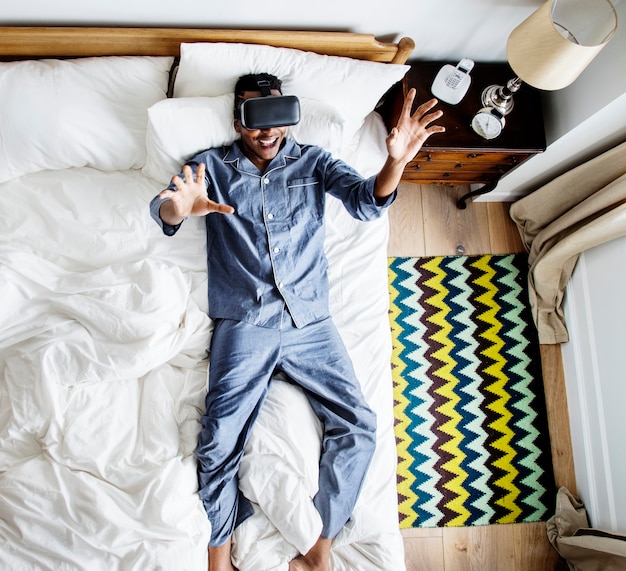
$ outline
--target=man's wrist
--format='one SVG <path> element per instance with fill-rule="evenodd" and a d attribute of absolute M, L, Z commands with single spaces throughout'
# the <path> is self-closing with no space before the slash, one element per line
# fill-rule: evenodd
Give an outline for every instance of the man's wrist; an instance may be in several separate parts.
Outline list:
<path fill-rule="evenodd" d="M 181 226 L 180 225 L 184 221 L 184 217 L 177 216 L 173 211 L 173 207 L 171 203 L 171 200 L 167 199 L 161 205 L 159 209 L 159 216 L 162 222 L 167 225 L 173 227 Z"/>

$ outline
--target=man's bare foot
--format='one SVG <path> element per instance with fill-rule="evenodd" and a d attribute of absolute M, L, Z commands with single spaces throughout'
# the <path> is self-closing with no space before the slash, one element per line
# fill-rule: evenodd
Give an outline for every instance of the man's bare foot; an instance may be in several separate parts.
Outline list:
<path fill-rule="evenodd" d="M 289 567 L 289 571 L 330 571 L 330 552 L 332 540 L 321 536 L 316 543 L 307 554 L 299 556 L 290 562 Z"/>
<path fill-rule="evenodd" d="M 231 559 L 231 542 L 230 538 L 223 545 L 216 547 L 208 547 L 208 567 L 209 571 L 238 571 L 232 564 Z"/>

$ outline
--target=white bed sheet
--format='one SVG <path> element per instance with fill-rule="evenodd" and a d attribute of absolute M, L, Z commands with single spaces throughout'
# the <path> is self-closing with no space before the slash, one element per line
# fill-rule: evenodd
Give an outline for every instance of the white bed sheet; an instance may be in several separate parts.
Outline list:
<path fill-rule="evenodd" d="M 206 253 L 202 220 L 189 220 L 174 238 L 165 238 L 149 216 L 148 203 L 161 185 L 136 171 L 106 173 L 88 168 L 34 173 L 0 185 L 0 566 L 8 570 L 204 570 L 210 527 L 198 496 L 194 453 L 204 401 L 211 323 L 206 314 Z M 333 570 L 398 571 L 404 568 L 397 516 L 387 293 L 386 264 L 387 219 L 365 224 L 352 219 L 333 198 L 328 203 L 327 253 L 331 267 L 331 311 L 352 357 L 367 398 L 378 414 L 378 449 L 353 517 L 333 547 Z M 240 570 L 287 569 L 287 560 L 317 538 L 319 521 L 310 499 L 315 492 L 320 430 L 299 390 L 277 379 L 251 437 L 241 471 L 241 487 L 256 503 L 255 515 L 236 530 L 234 556 Z M 365 127 L 379 143 L 359 143 L 344 156 L 367 175 L 380 167 L 380 121 L 372 118 Z"/>

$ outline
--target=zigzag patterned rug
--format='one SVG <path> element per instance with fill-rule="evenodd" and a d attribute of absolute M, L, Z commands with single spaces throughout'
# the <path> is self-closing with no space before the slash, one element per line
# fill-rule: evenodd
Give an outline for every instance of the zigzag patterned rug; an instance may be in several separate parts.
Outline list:
<path fill-rule="evenodd" d="M 401 528 L 481 525 L 541 521 L 550 517 L 556 491 L 554 483 L 541 374 L 539 347 L 526 293 L 527 258 L 522 254 L 509 255 L 389 258 L 390 314 L 393 342 L 392 368 L 394 383 L 396 435 L 398 455 L 398 491 Z"/>

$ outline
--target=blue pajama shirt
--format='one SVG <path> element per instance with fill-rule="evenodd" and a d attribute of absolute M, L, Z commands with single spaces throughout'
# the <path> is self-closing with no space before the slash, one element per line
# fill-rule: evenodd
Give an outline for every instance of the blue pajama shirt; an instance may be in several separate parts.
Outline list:
<path fill-rule="evenodd" d="M 231 535 L 235 526 L 252 512 L 249 504 L 238 491 L 237 473 L 247 435 L 261 407 L 274 372 L 282 371 L 303 390 L 324 428 L 323 452 L 320 461 L 319 490 L 313 501 L 323 520 L 323 537 L 334 538 L 350 517 L 374 451 L 376 419 L 363 396 L 351 362 L 329 313 L 327 263 L 324 251 L 324 219 L 326 192 L 341 200 L 350 214 L 360 220 L 374 220 L 394 201 L 395 193 L 379 204 L 373 196 L 375 177 L 364 179 L 355 170 L 319 147 L 302 145 L 287 139 L 263 174 L 243 153 L 237 141 L 231 146 L 206 150 L 187 162 L 194 172 L 200 163 L 206 164 L 205 179 L 209 199 L 235 207 L 232 216 L 215 213 L 206 215 L 209 313 L 215 324 L 211 345 L 208 392 L 196 456 L 198 460 L 199 491 L 212 526 L 210 546 L 221 546 Z M 179 230 L 162 222 L 158 212 L 163 201 L 156 196 L 150 204 L 151 215 L 168 236 Z"/>

